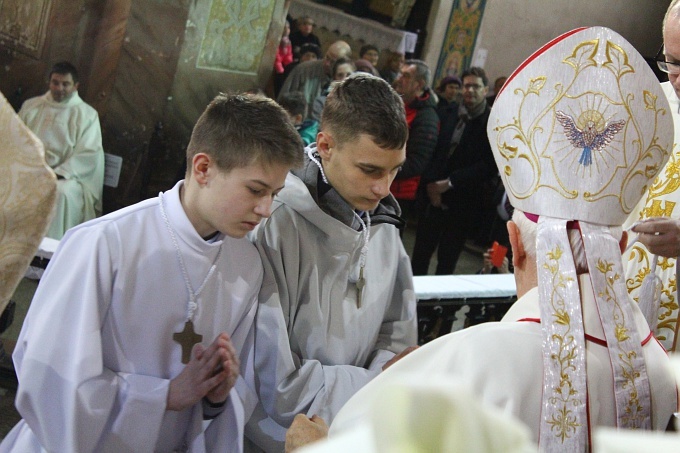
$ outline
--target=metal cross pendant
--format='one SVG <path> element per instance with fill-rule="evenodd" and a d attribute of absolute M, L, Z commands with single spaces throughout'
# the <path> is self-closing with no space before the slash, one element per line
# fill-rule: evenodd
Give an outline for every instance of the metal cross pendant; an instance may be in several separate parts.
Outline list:
<path fill-rule="evenodd" d="M 191 351 L 194 345 L 202 341 L 202 335 L 195 333 L 193 323 L 191 320 L 187 320 L 185 324 L 183 332 L 177 332 L 173 334 L 173 340 L 180 344 L 182 348 L 182 363 L 186 364 L 190 361 L 191 355 Z"/>
<path fill-rule="evenodd" d="M 361 308 L 361 304 L 363 289 L 365 285 L 365 280 L 363 276 L 363 265 L 360 269 L 359 277 L 356 283 L 357 291 L 358 291 L 357 298 L 357 308 Z"/>

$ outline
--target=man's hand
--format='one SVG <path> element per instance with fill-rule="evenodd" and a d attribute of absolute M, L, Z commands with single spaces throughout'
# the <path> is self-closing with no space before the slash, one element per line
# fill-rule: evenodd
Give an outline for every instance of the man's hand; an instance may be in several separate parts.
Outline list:
<path fill-rule="evenodd" d="M 654 254 L 669 258 L 677 258 L 680 254 L 680 221 L 668 218 L 652 218 L 641 222 L 631 230 L 639 234 L 638 240 L 647 247 L 650 252 Z"/>
<path fill-rule="evenodd" d="M 426 186 L 428 196 L 431 204 L 435 207 L 441 207 L 441 194 L 445 192 L 450 189 L 449 180 L 445 179 L 446 180 L 442 180 L 430 183 Z"/>
<path fill-rule="evenodd" d="M 392 365 L 401 359 L 415 350 L 418 349 L 418 346 L 412 346 L 405 349 L 400 353 L 396 355 L 383 366 L 382 369 L 384 371 Z"/>
<path fill-rule="evenodd" d="M 211 403 L 220 403 L 226 400 L 229 392 L 233 386 L 239 373 L 239 362 L 229 336 L 225 333 L 221 333 L 206 350 L 201 344 L 195 344 L 192 350 L 191 359 L 179 375 L 170 381 L 167 402 L 167 410 L 180 411 L 191 406 L 206 396 Z"/>
<path fill-rule="evenodd" d="M 313 442 L 327 438 L 328 433 L 328 427 L 323 419 L 317 415 L 313 415 L 311 419 L 303 414 L 297 414 L 291 426 L 286 432 L 285 447 L 285 453 L 290 453 L 299 448 Z"/>

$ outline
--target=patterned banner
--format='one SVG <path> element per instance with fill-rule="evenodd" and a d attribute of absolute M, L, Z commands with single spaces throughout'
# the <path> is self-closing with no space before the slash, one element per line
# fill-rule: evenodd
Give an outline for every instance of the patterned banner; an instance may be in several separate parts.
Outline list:
<path fill-rule="evenodd" d="M 444 77 L 453 75 L 460 76 L 463 70 L 470 66 L 475 44 L 479 31 L 484 9 L 486 5 L 486 0 L 454 0 L 445 40 L 441 51 L 434 80 L 438 81 Z"/>

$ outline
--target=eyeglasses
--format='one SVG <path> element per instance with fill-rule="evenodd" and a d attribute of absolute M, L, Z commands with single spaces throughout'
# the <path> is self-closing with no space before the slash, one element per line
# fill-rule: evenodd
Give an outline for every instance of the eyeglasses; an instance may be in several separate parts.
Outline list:
<path fill-rule="evenodd" d="M 475 90 L 479 90 L 484 87 L 483 86 L 478 84 L 467 84 L 463 85 L 463 87 L 464 90 L 472 90 L 477 91 Z"/>
<path fill-rule="evenodd" d="M 670 62 L 665 60 L 665 55 L 663 54 L 664 48 L 663 43 L 654 59 L 657 63 L 658 68 L 663 72 L 671 74 L 676 75 L 680 74 L 680 63 L 674 62 Z"/>

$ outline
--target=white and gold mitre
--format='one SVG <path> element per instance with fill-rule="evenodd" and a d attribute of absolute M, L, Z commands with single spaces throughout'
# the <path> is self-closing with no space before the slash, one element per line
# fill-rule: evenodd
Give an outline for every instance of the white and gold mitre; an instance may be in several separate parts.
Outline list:
<path fill-rule="evenodd" d="M 490 115 L 487 131 L 497 165 L 510 201 L 518 210 L 537 215 L 536 259 L 543 356 L 542 420 L 539 429 L 539 447 L 541 451 L 587 451 L 590 440 L 586 354 L 581 291 L 591 291 L 607 346 L 613 378 L 612 387 L 618 428 L 651 429 L 651 392 L 641 345 L 641 335 L 635 322 L 637 310 L 626 291 L 618 239 L 613 236 L 609 227 L 623 224 L 669 157 L 673 141 L 673 126 L 668 103 L 653 72 L 639 53 L 617 33 L 602 26 L 573 30 L 549 42 L 530 57 L 511 75 L 497 97 Z M 567 230 L 574 219 L 583 244 L 588 272 L 578 276 Z"/>
<path fill-rule="evenodd" d="M 668 104 L 657 79 L 646 61 L 626 40 L 612 30 L 602 27 L 591 27 L 571 31 L 549 42 L 530 57 L 511 75 L 496 99 L 488 124 L 488 136 L 508 195 L 513 206 L 523 211 L 559 218 L 583 220 L 602 225 L 621 225 L 646 191 L 650 182 L 662 169 L 671 152 L 673 141 L 673 125 Z"/>

